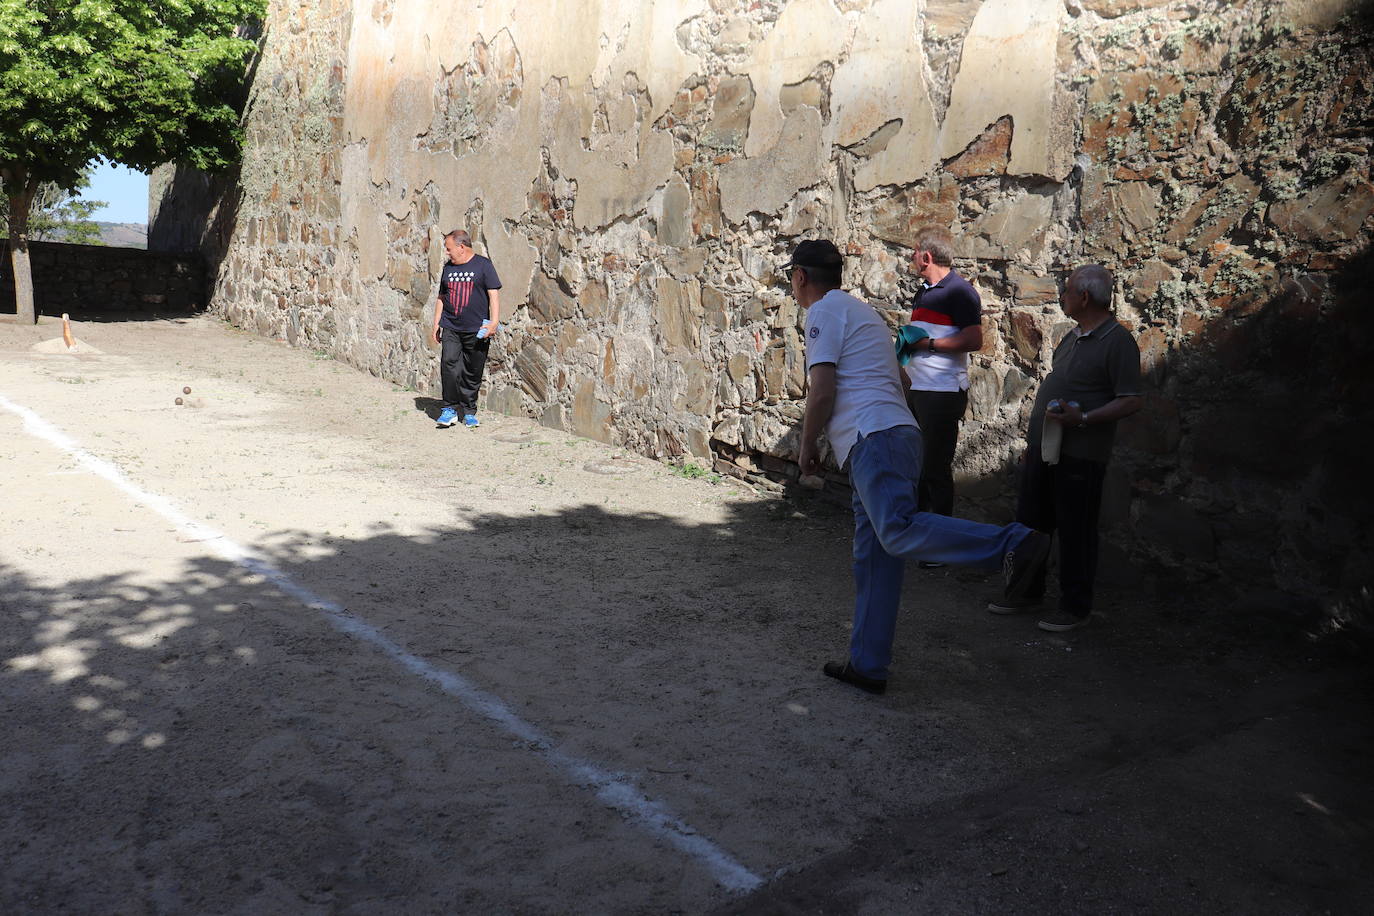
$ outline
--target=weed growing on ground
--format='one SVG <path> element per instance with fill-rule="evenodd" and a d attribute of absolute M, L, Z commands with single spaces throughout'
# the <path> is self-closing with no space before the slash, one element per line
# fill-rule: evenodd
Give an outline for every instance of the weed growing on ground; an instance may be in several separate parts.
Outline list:
<path fill-rule="evenodd" d="M 677 476 L 691 480 L 705 480 L 713 484 L 718 484 L 721 480 L 721 475 L 690 461 L 684 461 L 675 466 L 672 473 Z"/>

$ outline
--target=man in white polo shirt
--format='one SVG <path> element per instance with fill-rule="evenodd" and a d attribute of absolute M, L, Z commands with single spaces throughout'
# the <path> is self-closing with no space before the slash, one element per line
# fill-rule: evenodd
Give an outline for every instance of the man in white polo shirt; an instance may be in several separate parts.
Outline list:
<path fill-rule="evenodd" d="M 853 490 L 855 606 L 849 657 L 845 662 L 826 662 L 823 673 L 871 693 L 885 693 L 906 560 L 918 560 L 987 568 L 1003 567 L 1008 595 L 1019 596 L 1046 563 L 1050 538 L 1017 523 L 999 528 L 918 510 L 917 494 L 922 462 L 922 438 L 903 395 L 908 382 L 898 365 L 888 327 L 871 306 L 839 290 L 844 261 L 837 248 L 825 239 L 799 242 L 789 264 L 792 295 L 808 311 L 806 339 L 809 386 L 798 461 L 803 474 L 814 475 L 820 470 L 818 437 L 824 430 L 841 468 L 848 472 Z"/>

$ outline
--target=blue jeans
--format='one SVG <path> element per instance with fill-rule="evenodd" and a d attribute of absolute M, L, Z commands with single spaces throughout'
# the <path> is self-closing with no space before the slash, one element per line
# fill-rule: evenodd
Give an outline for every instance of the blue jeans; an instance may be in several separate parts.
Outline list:
<path fill-rule="evenodd" d="M 900 426 L 861 436 L 849 454 L 847 466 L 853 491 L 853 508 L 855 517 L 854 566 L 856 597 L 850 652 L 851 666 L 864 677 L 887 678 L 906 560 L 921 560 L 992 569 L 999 568 L 1005 556 L 1032 531 L 1021 523 L 998 527 L 918 510 L 918 491 L 922 462 L 922 439 L 916 426 Z"/>

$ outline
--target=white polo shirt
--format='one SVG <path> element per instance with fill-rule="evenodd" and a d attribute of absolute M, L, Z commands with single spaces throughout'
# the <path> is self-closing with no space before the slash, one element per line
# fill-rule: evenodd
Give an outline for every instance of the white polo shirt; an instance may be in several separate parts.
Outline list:
<path fill-rule="evenodd" d="M 827 437 L 842 468 L 858 437 L 898 426 L 917 426 L 907 405 L 899 376 L 892 335 L 887 325 L 869 304 L 839 290 L 832 290 L 808 309 L 806 339 L 806 363 L 808 370 L 816 364 L 831 363 L 836 367 L 836 391 L 834 409 L 826 429 Z"/>

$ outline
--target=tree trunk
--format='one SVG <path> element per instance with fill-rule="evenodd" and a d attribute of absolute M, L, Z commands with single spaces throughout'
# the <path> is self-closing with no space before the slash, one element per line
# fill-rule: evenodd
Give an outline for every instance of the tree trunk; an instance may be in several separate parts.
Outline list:
<path fill-rule="evenodd" d="M 37 324 L 37 317 L 34 301 L 32 277 L 28 245 L 28 219 L 33 198 L 38 186 L 37 179 L 29 175 L 23 167 L 9 166 L 3 170 L 4 185 L 9 204 L 8 225 L 9 243 L 14 279 L 16 312 L 19 323 Z"/>

